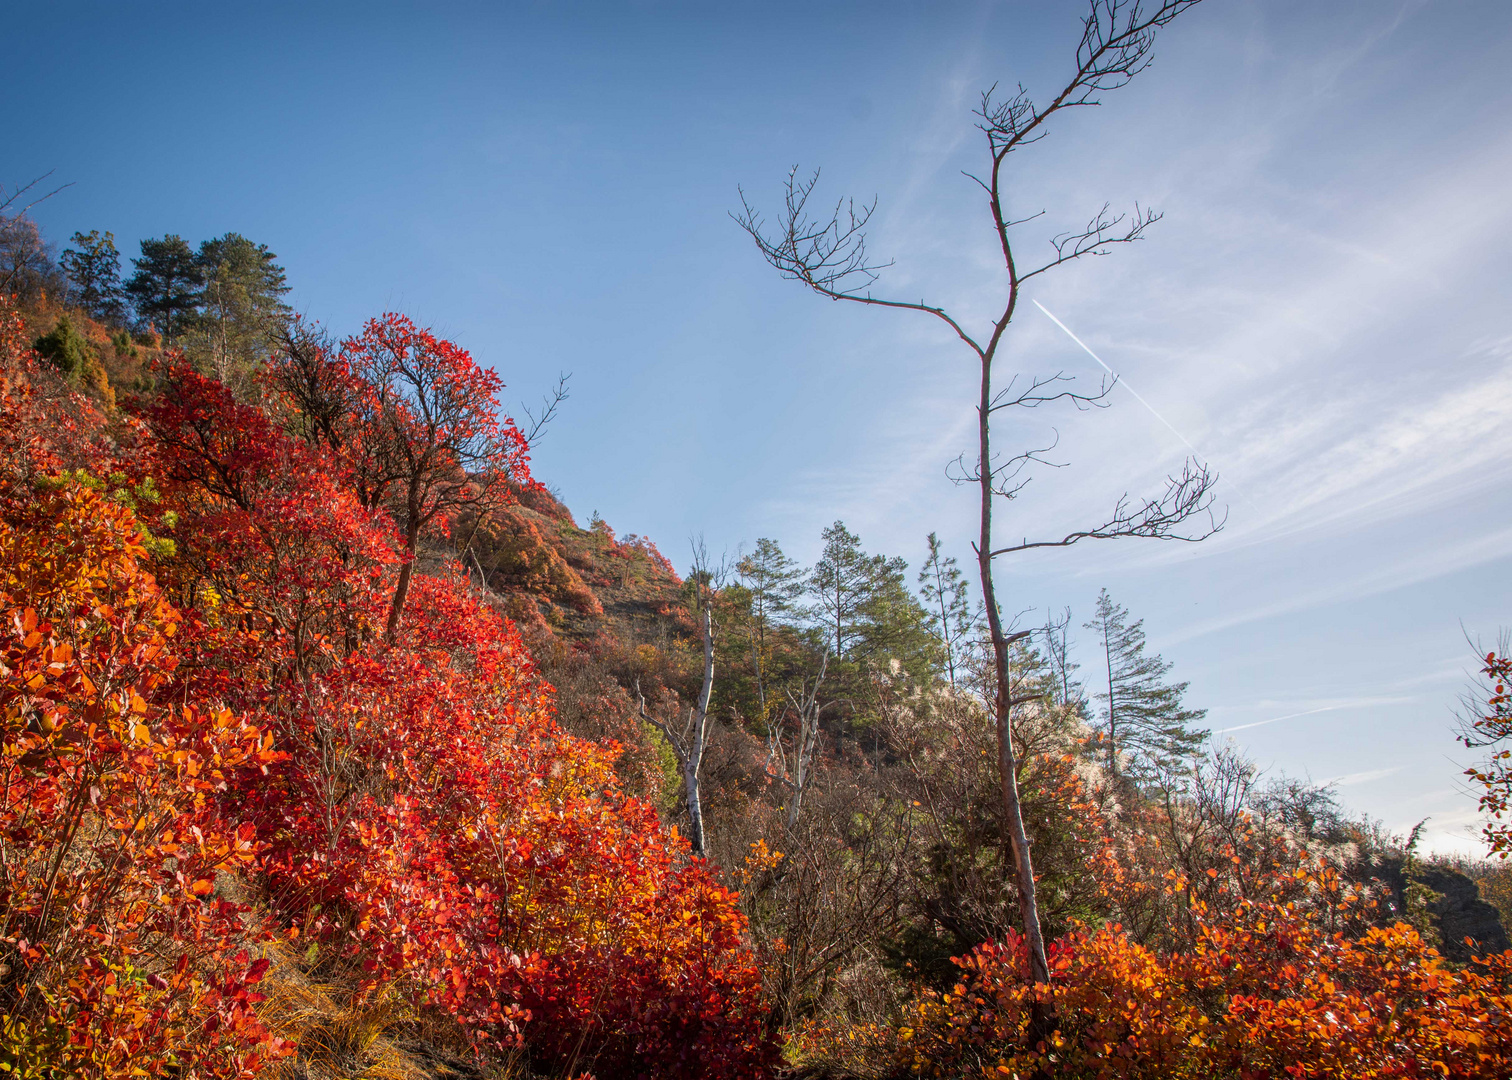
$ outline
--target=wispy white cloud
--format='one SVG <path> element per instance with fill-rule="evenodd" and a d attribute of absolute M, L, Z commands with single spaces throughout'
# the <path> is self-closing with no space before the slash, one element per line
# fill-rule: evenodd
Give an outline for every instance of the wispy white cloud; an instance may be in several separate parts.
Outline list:
<path fill-rule="evenodd" d="M 1348 787 L 1369 783 L 1395 775 L 1403 771 L 1406 766 L 1395 766 L 1391 767 L 1350 773 L 1326 779 L 1320 782 L 1321 787 Z"/>
<path fill-rule="evenodd" d="M 1315 715 L 1343 710 L 1378 706 L 1403 704 L 1413 699 L 1400 696 L 1363 696 L 1332 701 L 1326 704 L 1286 713 L 1282 715 L 1213 730 L 1213 735 L 1221 735 Z"/>
<path fill-rule="evenodd" d="M 1282 597 L 1274 601 L 1228 612 L 1161 635 L 1161 647 L 1178 644 L 1259 621 L 1297 614 L 1347 600 L 1356 601 L 1437 579 L 1457 572 L 1508 558 L 1512 553 L 1512 525 L 1493 532 L 1433 546 L 1430 550 L 1413 549 L 1385 563 L 1378 563 L 1354 573 L 1349 573 L 1322 587 L 1295 587 L 1289 592 L 1281 585 Z"/>

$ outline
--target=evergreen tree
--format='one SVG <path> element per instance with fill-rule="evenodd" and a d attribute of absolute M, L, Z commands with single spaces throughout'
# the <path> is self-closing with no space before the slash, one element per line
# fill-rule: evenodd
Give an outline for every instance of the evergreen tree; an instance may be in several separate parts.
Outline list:
<path fill-rule="evenodd" d="M 740 560 L 736 568 L 747 604 L 745 635 L 756 692 L 760 723 L 764 725 L 778 702 L 773 699 L 770 683 L 773 644 L 771 637 L 773 630 L 792 615 L 803 588 L 803 574 L 796 562 L 785 555 L 776 541 L 761 537 L 753 552 Z"/>
<path fill-rule="evenodd" d="M 51 332 L 36 339 L 34 346 L 36 352 L 62 374 L 72 380 L 76 379 L 88 368 L 90 359 L 88 342 L 67 317 L 63 315 Z"/>
<path fill-rule="evenodd" d="M 1198 751 L 1211 732 L 1194 728 L 1207 711 L 1187 709 L 1181 701 L 1189 683 L 1164 684 L 1163 680 L 1173 666 L 1157 654 L 1146 655 L 1143 619 L 1130 623 L 1127 610 L 1112 602 L 1107 590 L 1101 590 L 1093 619 L 1084 625 L 1098 635 L 1105 655 L 1108 692 L 1096 696 L 1107 705 L 1102 717 L 1107 738 L 1109 767 L 1115 779 L 1122 775 L 1125 759 L 1131 779 L 1148 782 L 1166 768 L 1182 763 Z"/>
<path fill-rule="evenodd" d="M 234 385 L 248 373 L 262 367 L 292 313 L 282 297 L 289 291 L 284 271 L 266 245 L 258 244 L 232 231 L 219 238 L 202 242 L 196 260 L 202 280 L 196 303 L 200 311 L 186 348 L 192 360 L 228 385 Z"/>
<path fill-rule="evenodd" d="M 859 627 L 859 645 L 852 653 L 878 663 L 895 659 L 911 677 L 921 684 L 927 684 L 944 669 L 943 649 L 931 626 L 929 615 L 906 583 L 907 562 L 900 557 L 889 559 L 875 555 L 872 560 L 875 571 L 862 611 L 862 620 Z"/>
<path fill-rule="evenodd" d="M 808 589 L 815 602 L 810 612 L 826 634 L 828 651 L 838 658 L 846 657 L 859 640 L 862 624 L 883 559 L 866 555 L 860 545 L 859 538 L 838 520 L 822 532 L 823 546 L 820 558 L 811 571 L 808 580 Z"/>
<path fill-rule="evenodd" d="M 866 554 L 858 538 L 839 521 L 823 531 L 824 548 L 807 581 L 809 594 L 815 599 L 809 612 L 827 639 L 826 649 L 840 661 L 879 661 L 886 657 L 896 659 L 916 678 L 925 678 L 939 660 L 938 649 L 926 613 L 906 584 L 907 562 L 901 558 Z"/>
<path fill-rule="evenodd" d="M 936 533 L 932 532 L 927 536 L 928 554 L 918 577 L 923 607 L 928 614 L 931 626 L 943 650 L 947 679 L 953 690 L 957 685 L 957 663 L 964 661 L 966 652 L 979 629 L 979 622 L 971 604 L 971 586 L 953 556 L 942 557 L 941 546 Z"/>
<path fill-rule="evenodd" d="M 119 323 L 124 320 L 125 308 L 120 272 L 120 258 L 112 233 L 93 230 L 87 234 L 75 232 L 70 240 L 76 246 L 64 250 L 60 262 L 73 286 L 73 296 L 78 305 L 96 319 L 112 323 Z"/>
<path fill-rule="evenodd" d="M 141 240 L 141 257 L 132 259 L 136 271 L 125 285 L 125 290 L 134 303 L 138 317 L 143 321 L 154 323 L 168 341 L 173 342 L 192 325 L 197 312 L 204 279 L 201 264 L 187 243 L 178 235 L 170 234 L 160 239 Z"/>

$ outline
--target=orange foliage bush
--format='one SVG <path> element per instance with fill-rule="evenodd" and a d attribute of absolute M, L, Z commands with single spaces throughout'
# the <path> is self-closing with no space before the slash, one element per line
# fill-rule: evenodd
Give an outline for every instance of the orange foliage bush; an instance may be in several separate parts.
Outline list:
<path fill-rule="evenodd" d="M 303 949 L 303 962 L 369 1000 L 440 1011 L 479 1053 L 523 1047 L 539 1066 L 600 1076 L 685 1075 L 759 1076 L 769 1061 L 759 989 L 737 903 L 644 802 L 626 796 L 615 777 L 616 746 L 579 741 L 556 726 L 553 697 L 513 627 L 453 572 L 415 573 L 401 634 L 381 637 L 397 574 L 411 563 L 389 513 L 356 490 L 350 463 L 318 442 L 302 441 L 170 356 L 157 373 L 163 393 L 116 419 L 107 443 L 103 418 L 47 380 L 13 311 L 0 312 L 0 702 L 5 724 L 0 784 L 0 1067 L 18 1075 L 250 1077 L 267 1061 L 299 1050 L 270 1035 L 257 1016 L 269 934 Z"/>
<path fill-rule="evenodd" d="M 1194 949 L 1160 954 L 1137 944 L 1117 925 L 1075 931 L 1054 943 L 1051 984 L 1031 984 L 1022 940 L 985 944 L 957 961 L 965 976 L 949 993 L 925 993 L 914 1003 L 910 1025 L 901 1031 L 900 1063 L 919 1075 L 1118 1077 L 1231 1077 L 1246 1080 L 1293 1077 L 1423 1077 L 1505 1078 L 1512 1069 L 1512 958 L 1500 956 L 1454 971 L 1410 927 L 1370 928 L 1356 939 L 1325 928 L 1321 908 L 1290 900 L 1242 901 L 1232 915 L 1213 919 L 1200 904 L 1194 913 L 1200 930 Z M 1052 1004 L 1059 1026 L 1047 1042 L 1030 1041 L 1030 1006 L 1036 999 Z"/>
<path fill-rule="evenodd" d="M 216 874 L 250 867 L 257 853 L 251 824 L 231 822 L 222 812 L 224 794 L 277 759 L 260 731 L 222 708 L 168 702 L 178 617 L 143 567 L 142 532 L 130 511 L 87 488 L 67 483 L 0 526 L 0 711 L 5 729 L 0 769 L 0 831 L 6 857 L 0 864 L 0 991 L 5 1001 L 0 1063 L 20 1075 L 114 1077 L 149 1075 L 251 1076 L 260 1061 L 281 1051 L 256 1020 L 254 991 L 267 963 L 248 959 L 242 907 L 216 896 Z"/>

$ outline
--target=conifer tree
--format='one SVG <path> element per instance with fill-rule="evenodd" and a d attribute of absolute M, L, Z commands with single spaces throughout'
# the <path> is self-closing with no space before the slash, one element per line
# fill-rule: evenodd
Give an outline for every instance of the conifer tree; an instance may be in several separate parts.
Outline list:
<path fill-rule="evenodd" d="M 200 293 L 204 278 L 202 266 L 185 240 L 174 233 L 159 239 L 141 240 L 141 257 L 132 259 L 136 271 L 124 287 L 134 303 L 139 320 L 153 323 L 169 342 L 174 342 L 191 326 L 198 309 Z"/>
<path fill-rule="evenodd" d="M 87 234 L 75 232 L 70 239 L 75 246 L 64 250 L 59 262 L 73 286 L 73 299 L 93 318 L 112 323 L 120 323 L 124 318 L 125 309 L 120 272 L 120 257 L 111 232 L 92 231 Z"/>
<path fill-rule="evenodd" d="M 792 614 L 803 589 L 803 574 L 796 562 L 785 555 L 776 541 L 766 537 L 757 540 L 755 550 L 738 562 L 736 569 L 741 585 L 747 594 L 748 609 L 746 635 L 750 662 L 756 689 L 760 723 L 765 725 L 777 701 L 773 699 L 769 682 L 772 653 L 771 632 Z"/>
<path fill-rule="evenodd" d="M 979 622 L 970 603 L 971 586 L 953 556 L 942 557 L 941 546 L 936 533 L 932 532 L 927 537 L 928 553 L 918 577 L 922 602 L 943 652 L 947 678 L 952 689 L 956 688 L 958 663 L 964 661 L 964 654 L 979 629 Z"/>
<path fill-rule="evenodd" d="M 827 651 L 838 658 L 848 656 L 860 639 L 868 605 L 885 559 L 866 555 L 857 536 L 849 531 L 842 521 L 836 521 L 822 532 L 823 546 L 820 558 L 809 574 L 808 588 L 815 601 L 811 612 L 827 637 Z"/>
<path fill-rule="evenodd" d="M 851 661 L 876 660 L 885 656 L 897 659 L 917 678 L 937 661 L 934 637 L 928 625 L 928 616 L 906 584 L 907 562 L 901 558 L 866 554 L 858 538 L 839 520 L 822 533 L 824 544 L 820 558 L 808 576 L 808 592 L 815 600 L 809 612 L 827 639 L 826 650 L 839 660 Z"/>
<path fill-rule="evenodd" d="M 875 572 L 862 614 L 858 647 L 852 652 L 875 663 L 895 661 L 916 681 L 927 685 L 942 669 L 944 664 L 942 647 L 931 626 L 928 612 L 923 608 L 918 597 L 908 587 L 906 578 L 907 564 L 901 557 L 887 558 L 879 555 L 871 557 Z"/>
<path fill-rule="evenodd" d="M 1116 780 L 1124 774 L 1123 762 L 1127 761 L 1129 778 L 1143 782 L 1195 755 L 1211 732 L 1193 727 L 1206 715 L 1206 710 L 1187 709 L 1182 701 L 1188 682 L 1167 684 L 1163 680 L 1173 666 L 1157 654 L 1146 655 L 1143 619 L 1130 623 L 1128 610 L 1114 603 L 1106 589 L 1101 590 L 1093 619 L 1083 625 L 1097 634 L 1104 653 L 1108 692 L 1096 696 L 1106 703 L 1103 721 L 1107 738 L 1108 767 Z"/>
<path fill-rule="evenodd" d="M 196 259 L 203 281 L 198 297 L 199 316 L 190 350 L 192 358 L 228 385 L 264 364 L 292 314 L 283 297 L 289 290 L 284 271 L 266 245 L 256 243 L 233 231 L 201 244 Z"/>

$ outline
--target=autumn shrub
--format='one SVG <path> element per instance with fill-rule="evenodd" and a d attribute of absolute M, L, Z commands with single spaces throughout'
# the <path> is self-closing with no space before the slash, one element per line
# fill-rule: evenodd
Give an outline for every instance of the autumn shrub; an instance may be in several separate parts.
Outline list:
<path fill-rule="evenodd" d="M 10 298 L 0 295 L 0 505 L 13 508 L 27 505 L 32 500 L 32 481 L 65 469 L 90 468 L 102 473 L 109 459 L 104 416 L 94 402 L 73 389 L 71 384 L 36 353 L 26 320 Z"/>
<path fill-rule="evenodd" d="M 180 544 L 163 570 L 185 602 L 184 636 L 195 648 L 180 677 L 190 695 L 218 694 L 265 725 L 285 754 L 260 784 L 230 796 L 241 819 L 255 824 L 264 851 L 254 879 L 287 940 L 298 943 L 314 973 L 346 983 L 360 1001 L 395 1000 L 450 1017 L 473 1052 L 496 1055 L 525 1050 L 544 1067 L 611 1075 L 755 1074 L 768 1058 L 759 988 L 736 901 L 660 822 L 652 805 L 626 795 L 616 775 L 617 746 L 578 739 L 556 725 L 553 698 L 514 627 L 472 590 L 465 575 L 414 573 L 399 634 L 381 633 L 396 574 L 405 565 L 392 522 L 382 508 L 368 510 L 348 486 L 352 475 L 317 442 L 295 440 L 212 380 L 176 368 L 158 399 L 140 410 L 151 437 L 139 449 L 135 469 L 162 477 L 163 506 L 177 515 Z"/>
<path fill-rule="evenodd" d="M 538 680 L 514 630 L 490 610 L 460 595 L 452 582 L 421 575 L 412 593 L 405 648 L 374 650 L 311 680 L 311 691 L 280 720 L 290 758 L 276 768 L 257 812 L 271 847 L 263 869 L 280 915 L 333 964 L 362 965 L 374 994 L 386 988 L 454 1016 L 478 1048 L 498 1053 L 524 1044 L 543 1065 L 587 1067 L 600 1076 L 686 1074 L 754 1075 L 765 1061 L 759 981 L 743 941 L 744 922 L 733 897 L 664 830 L 651 806 L 619 792 L 612 750 L 571 737 L 552 722 L 550 689 Z"/>
<path fill-rule="evenodd" d="M 1508 980 L 1510 957 L 1500 956 L 1455 971 L 1408 926 L 1372 927 L 1356 938 L 1327 928 L 1317 913 L 1298 901 L 1243 901 L 1230 917 L 1212 918 L 1199 906 L 1197 944 L 1187 951 L 1158 952 L 1141 945 L 1116 924 L 1072 931 L 1050 949 L 1051 983 L 1034 985 L 1028 977 L 1027 955 L 1020 937 L 983 945 L 957 961 L 963 977 L 950 991 L 921 993 L 901 1033 L 900 1065 L 917 1075 L 1237 1078 L 1438 1076 L 1504 1078 L 1512 1064 L 1512 984 Z M 1052 1005 L 1058 1026 L 1046 1040 L 1031 1037 L 1030 1008 L 1036 1000 Z"/>
<path fill-rule="evenodd" d="M 143 531 L 130 510 L 89 487 L 68 481 L 0 522 L 0 712 L 4 726 L 0 773 L 0 999 L 4 1004 L 0 1066 L 15 1074 L 41 1077 L 174 1075 L 250 1077 L 260 1062 L 282 1051 L 255 1018 L 256 984 L 267 966 L 244 947 L 252 935 L 240 906 L 217 895 L 217 875 L 247 868 L 257 855 L 253 829 L 223 815 L 223 795 L 277 759 L 268 740 L 254 725 L 211 703 L 185 704 L 169 700 L 179 618 L 144 567 Z"/>

